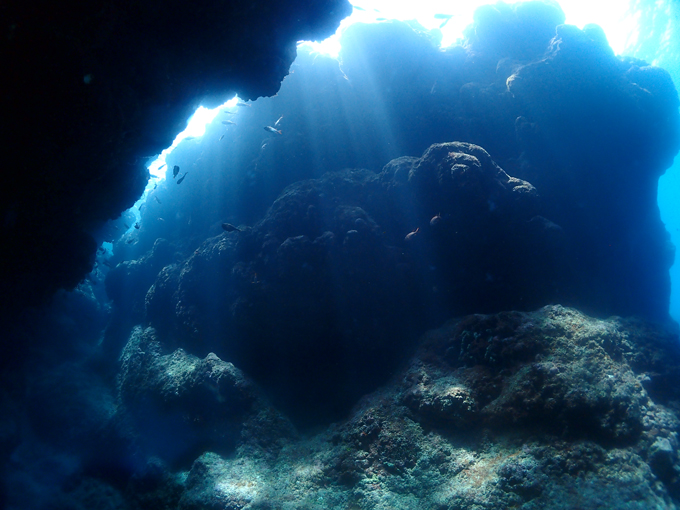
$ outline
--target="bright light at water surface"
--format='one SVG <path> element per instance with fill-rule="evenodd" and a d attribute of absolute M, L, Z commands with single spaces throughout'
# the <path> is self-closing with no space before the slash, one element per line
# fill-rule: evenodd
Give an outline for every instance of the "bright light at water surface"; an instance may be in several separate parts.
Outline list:
<path fill-rule="evenodd" d="M 440 30 L 442 37 L 441 47 L 449 47 L 462 39 L 464 29 L 472 23 L 475 10 L 483 5 L 493 5 L 497 0 L 351 0 L 354 7 L 352 14 L 342 21 L 335 34 L 322 42 L 302 41 L 299 46 L 308 48 L 317 53 L 337 57 L 341 51 L 340 38 L 343 32 L 354 23 L 381 23 L 393 20 L 409 21 L 414 20 L 427 30 Z M 624 54 L 638 42 L 641 13 L 630 8 L 635 0 L 557 0 L 565 14 L 567 23 L 582 28 L 587 24 L 593 23 L 602 27 L 610 45 L 616 54 Z M 143 195 L 131 210 L 136 219 L 140 220 L 139 208 L 149 194 L 165 177 L 167 170 L 166 159 L 179 144 L 188 138 L 201 138 L 205 132 L 207 124 L 213 121 L 221 108 L 235 106 L 239 99 L 235 97 L 216 109 L 200 107 L 188 121 L 185 130 L 178 134 L 171 146 L 166 149 L 148 165 L 151 178 Z M 680 232 L 677 214 L 673 216 L 675 223 L 671 222 L 670 215 L 676 210 L 669 191 L 664 196 L 660 196 L 659 203 L 667 206 L 661 211 L 670 230 Z M 680 276 L 673 276 L 674 317 L 680 321 Z M 657 0 L 657 7 L 669 6 L 677 0 Z M 669 172 L 660 182 L 661 189 L 671 182 Z M 679 267 L 676 263 L 676 274 L 680 275 Z M 509 4 L 517 3 L 511 0 L 505 0 Z"/>
<path fill-rule="evenodd" d="M 174 140 L 172 145 L 163 151 L 148 167 L 150 173 L 153 179 L 152 180 L 164 178 L 166 170 L 166 158 L 181 142 L 187 138 L 199 138 L 205 133 L 206 127 L 214 118 L 222 108 L 235 106 L 238 101 L 238 97 L 236 96 L 217 108 L 210 109 L 200 106 L 188 121 L 185 130 L 179 133 Z M 140 201 L 146 198 L 143 196 Z"/>
<path fill-rule="evenodd" d="M 406 1 L 384 0 L 357 0 L 352 3 L 354 7 L 352 14 L 342 21 L 336 33 L 322 42 L 302 41 L 298 47 L 306 47 L 315 52 L 336 57 L 340 54 L 340 35 L 353 23 L 378 23 L 393 20 L 409 21 L 414 20 L 428 30 L 440 30 L 442 34 L 441 47 L 447 47 L 454 44 L 462 38 L 463 31 L 473 20 L 474 11 L 480 6 L 495 3 L 489 0 L 470 0 L 463 2 L 453 2 L 449 0 L 416 0 Z M 559 2 L 566 16 L 566 23 L 573 24 L 581 28 L 586 24 L 593 23 L 600 25 L 604 30 L 610 44 L 617 54 L 622 54 L 636 39 L 636 17 L 630 13 L 629 2 L 612 0 L 564 0 Z M 206 125 L 210 123 L 222 108 L 235 106 L 239 99 L 235 97 L 214 110 L 200 106 L 189 120 L 186 129 L 177 135 L 172 145 L 165 150 L 149 164 L 148 168 L 152 178 L 138 204 L 144 201 L 149 190 L 165 177 L 166 169 L 166 157 L 186 138 L 199 138 L 205 133 Z"/>
<path fill-rule="evenodd" d="M 442 34 L 441 47 L 448 47 L 461 38 L 463 30 L 472 23 L 474 11 L 480 6 L 496 3 L 490 0 L 470 0 L 463 2 L 453 2 L 449 0 L 417 0 L 405 1 L 383 0 L 355 0 L 352 14 L 342 22 L 335 34 L 322 42 L 304 42 L 300 44 L 309 47 L 316 52 L 337 57 L 340 51 L 340 36 L 352 23 L 377 23 L 392 20 L 415 20 L 428 30 L 439 29 Z M 585 24 L 595 23 L 602 27 L 614 52 L 621 55 L 629 45 L 635 42 L 636 17 L 629 13 L 629 2 L 613 0 L 564 0 L 558 2 L 566 14 L 566 23 L 575 25 L 582 29 Z"/>

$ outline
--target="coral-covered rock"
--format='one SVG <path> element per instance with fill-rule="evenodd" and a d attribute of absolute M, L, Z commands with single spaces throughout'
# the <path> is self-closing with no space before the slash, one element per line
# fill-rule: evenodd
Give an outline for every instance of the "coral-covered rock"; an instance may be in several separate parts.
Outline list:
<path fill-rule="evenodd" d="M 192 466 L 186 482 L 186 490 L 182 496 L 179 507 L 182 510 L 220 509 L 239 510 L 249 507 L 258 507 L 266 500 L 267 492 L 267 484 L 261 477 L 264 466 L 250 460 L 243 459 L 233 462 L 212 453 L 206 453 L 197 459 Z"/>
<path fill-rule="evenodd" d="M 357 170 L 332 173 L 288 187 L 274 203 L 263 220 L 254 226 L 208 239 L 181 266 L 162 270 L 146 298 L 147 319 L 158 329 L 177 337 L 185 349 L 209 349 L 233 361 L 280 399 L 280 403 L 302 420 L 338 418 L 356 399 L 382 381 L 409 350 L 407 339 L 434 319 L 476 309 L 520 308 L 556 299 L 556 288 L 565 295 L 569 282 L 563 251 L 566 242 L 560 228 L 538 214 L 537 195 L 530 183 L 508 176 L 481 147 L 463 143 L 434 144 L 421 158 L 401 159 L 387 165 L 381 174 Z M 307 408 L 314 401 L 315 418 Z"/>
<path fill-rule="evenodd" d="M 293 430 L 281 416 L 271 410 L 252 383 L 232 364 L 221 360 L 211 352 L 202 360 L 179 349 L 166 353 L 152 328 L 134 328 L 121 358 L 122 364 L 119 379 L 119 400 L 139 432 L 139 440 L 146 452 L 156 454 L 172 463 L 181 463 L 192 459 L 207 447 L 222 452 L 228 452 L 244 441 L 265 442 L 271 447 L 293 434 Z M 249 424 L 250 432 L 244 437 L 240 437 L 244 424 Z"/>
<path fill-rule="evenodd" d="M 623 352 L 631 345 L 622 339 L 623 328 L 615 323 L 591 320 L 571 310 L 558 307 L 548 307 L 532 314 L 503 313 L 492 316 L 472 316 L 432 333 L 425 349 L 427 363 L 414 365 L 408 378 L 413 384 L 404 401 L 425 419 L 466 428 L 481 422 L 493 427 L 503 427 L 513 424 L 526 427 L 536 427 L 572 437 L 597 438 L 624 444 L 639 439 L 644 427 L 644 414 L 650 400 L 633 368 L 625 362 Z M 451 407 L 440 404 L 452 401 L 452 395 L 458 395 L 458 408 L 464 396 L 469 404 L 451 418 Z"/>
<path fill-rule="evenodd" d="M 572 309 L 550 306 L 531 313 L 506 313 L 463 317 L 425 335 L 411 364 L 382 389 L 364 397 L 346 419 L 313 436 L 286 442 L 264 461 L 259 448 L 240 447 L 232 457 L 206 452 L 196 459 L 179 494 L 180 508 L 230 508 L 234 509 L 291 507 L 312 508 L 456 508 L 470 510 L 481 508 L 542 508 L 559 509 L 633 508 L 676 508 L 679 467 L 677 409 L 661 407 L 636 380 L 644 373 L 628 364 L 639 339 L 662 365 L 677 365 L 677 337 L 651 324 L 620 319 L 594 320 Z"/>

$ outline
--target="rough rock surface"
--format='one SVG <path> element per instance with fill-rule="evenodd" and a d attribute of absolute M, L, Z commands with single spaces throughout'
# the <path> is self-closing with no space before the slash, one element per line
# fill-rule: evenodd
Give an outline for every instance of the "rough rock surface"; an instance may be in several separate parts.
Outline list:
<path fill-rule="evenodd" d="M 194 458 L 206 449 L 228 454 L 238 444 L 265 442 L 270 449 L 288 439 L 295 433 L 287 421 L 269 406 L 252 383 L 232 364 L 221 360 L 212 352 L 202 360 L 179 349 L 167 353 L 153 328 L 142 329 L 138 327 L 134 329 L 122 354 L 118 388 L 118 396 L 124 415 L 130 417 L 140 437 L 140 446 L 147 455 L 156 455 L 172 465 L 179 466 Z"/>
<path fill-rule="evenodd" d="M 149 252 L 136 260 L 123 261 L 107 273 L 105 281 L 107 297 L 114 303 L 116 308 L 115 312 L 119 320 L 124 319 L 133 323 L 139 323 L 144 315 L 144 301 L 146 293 L 154 281 L 157 274 L 171 259 L 171 248 L 167 240 L 158 238 Z"/>
<path fill-rule="evenodd" d="M 231 232 L 206 240 L 180 267 L 163 269 L 146 297 L 147 320 L 155 327 L 174 336 L 180 345 L 198 352 L 213 351 L 235 363 L 289 405 L 298 407 L 292 413 L 308 416 L 307 407 L 313 401 L 321 419 L 335 419 L 367 391 L 382 381 L 409 349 L 409 340 L 418 330 L 453 313 L 535 305 L 560 298 L 553 290 L 567 288 L 567 277 L 553 261 L 563 259 L 561 232 L 539 216 L 535 190 L 529 183 L 506 175 L 480 147 L 463 143 L 433 144 L 420 159 L 400 160 L 388 164 L 383 172 L 349 171 L 327 174 L 320 179 L 300 182 L 286 189 L 259 224 L 242 232 Z"/>
<path fill-rule="evenodd" d="M 39 9 L 14 0 L 3 3 L 0 55 L 3 65 L 0 138 L 9 176 L 0 193 L 0 224 L 4 253 L 0 276 L 2 307 L 39 303 L 60 287 L 73 288 L 92 268 L 96 244 L 92 236 L 105 221 L 116 217 L 139 197 L 149 176 L 143 161 L 167 147 L 200 103 L 216 106 L 237 92 L 246 99 L 275 94 L 294 59 L 298 40 L 328 37 L 352 8 L 345 0 L 303 1 L 265 1 L 244 3 L 225 1 L 123 3 L 105 0 L 85 5 L 70 0 L 54 6 L 44 2 Z"/>
<path fill-rule="evenodd" d="M 272 451 L 261 446 L 239 447 L 235 456 L 220 455 L 209 450 L 197 457 L 183 482 L 169 474 L 154 486 L 155 502 L 186 509 L 211 508 L 248 509 L 282 508 L 471 509 L 486 508 L 556 509 L 583 508 L 677 509 L 680 470 L 677 368 L 680 358 L 677 336 L 644 322 L 621 319 L 595 320 L 572 309 L 550 305 L 535 312 L 466 316 L 425 334 L 416 355 L 388 386 L 363 398 L 348 419 L 306 439 L 291 438 Z M 670 377 L 675 384 L 658 394 L 653 388 L 654 377 Z M 260 439 L 279 437 L 275 429 L 262 429 Z M 187 378 L 178 391 L 186 391 L 192 386 Z M 151 391 L 160 397 L 162 388 Z"/>

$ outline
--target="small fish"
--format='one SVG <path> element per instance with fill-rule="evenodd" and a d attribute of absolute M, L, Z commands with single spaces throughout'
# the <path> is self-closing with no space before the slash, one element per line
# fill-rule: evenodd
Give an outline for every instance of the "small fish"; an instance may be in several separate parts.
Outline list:
<path fill-rule="evenodd" d="M 241 232 L 241 229 L 229 223 L 222 223 L 222 228 L 227 232 L 231 232 L 236 231 Z"/>
<path fill-rule="evenodd" d="M 377 19 L 376 17 L 376 21 L 387 21 L 387 18 L 382 17 L 378 17 Z"/>
<path fill-rule="evenodd" d="M 434 227 L 435 226 L 440 222 L 442 218 L 440 213 L 439 213 L 433 217 L 432 218 L 430 221 L 430 225 Z"/>
<path fill-rule="evenodd" d="M 140 229 L 140 225 L 139 222 L 136 222 L 134 226 L 135 229 Z"/>
<path fill-rule="evenodd" d="M 222 124 L 227 125 L 236 125 L 236 123 L 232 121 L 228 120 L 224 120 L 226 121 L 222 121 Z"/>
<path fill-rule="evenodd" d="M 408 242 L 412 241 L 419 231 L 419 228 L 415 229 L 417 230 L 411 232 L 405 236 L 405 241 Z"/>
<path fill-rule="evenodd" d="M 238 112 L 227 111 L 229 110 L 223 110 L 222 113 L 233 115 L 234 115 Z"/>
<path fill-rule="evenodd" d="M 178 175 L 180 171 L 180 167 L 178 165 L 174 165 L 173 170 L 173 179 Z"/>
<path fill-rule="evenodd" d="M 434 18 L 444 20 L 439 27 L 440 29 L 444 27 L 450 20 L 453 16 L 454 15 L 447 14 L 443 14 L 439 13 L 434 15 Z"/>
<path fill-rule="evenodd" d="M 162 217 L 158 217 L 157 219 L 158 221 L 165 222 L 165 221 Z"/>
<path fill-rule="evenodd" d="M 251 104 L 240 101 L 238 101 L 236 105 L 236 106 L 241 107 L 249 107 L 253 106 Z"/>
<path fill-rule="evenodd" d="M 280 135 L 282 134 L 282 130 L 278 130 L 273 127 L 269 126 L 265 126 L 264 129 L 265 130 L 272 133 L 276 133 Z"/>
<path fill-rule="evenodd" d="M 187 171 L 177 180 L 177 184 L 181 184 L 182 182 L 185 178 L 188 173 L 188 171 Z"/>
<path fill-rule="evenodd" d="M 219 139 L 220 142 L 224 137 L 225 136 L 223 133 Z"/>
<path fill-rule="evenodd" d="M 284 116 L 283 115 L 275 122 L 274 127 L 278 127 Z"/>
<path fill-rule="evenodd" d="M 434 94 L 436 93 L 437 81 L 438 80 L 435 80 L 433 85 L 430 91 L 430 94 Z"/>
<path fill-rule="evenodd" d="M 141 211 L 142 207 L 143 207 L 147 204 L 146 203 L 142 203 L 138 208 L 139 211 Z"/>
<path fill-rule="evenodd" d="M 155 183 L 153 190 L 157 189 L 158 183 Z M 140 209 L 141 211 L 141 206 Z M 143 203 L 142 205 L 144 205 Z"/>
<path fill-rule="evenodd" d="M 128 244 L 132 244 L 134 242 L 134 238 L 130 239 L 126 242 Z"/>
<path fill-rule="evenodd" d="M 164 163 L 158 167 L 158 171 L 159 170 L 166 166 L 167 164 L 168 163 Z"/>
<path fill-rule="evenodd" d="M 366 9 L 362 7 L 355 5 L 351 6 L 355 9 L 362 11 L 366 11 Z"/>
<path fill-rule="evenodd" d="M 124 223 L 125 228 L 128 229 L 130 228 L 128 224 L 126 223 Z"/>
<path fill-rule="evenodd" d="M 154 196 L 154 197 L 158 204 L 162 204 L 162 203 L 159 198 L 155 195 Z"/>

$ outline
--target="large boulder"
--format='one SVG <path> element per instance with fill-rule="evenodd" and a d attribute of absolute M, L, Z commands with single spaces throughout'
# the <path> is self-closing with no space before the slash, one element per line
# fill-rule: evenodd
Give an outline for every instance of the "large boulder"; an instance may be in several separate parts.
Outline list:
<path fill-rule="evenodd" d="M 361 395 L 383 381 L 410 349 L 410 338 L 427 325 L 439 323 L 444 317 L 474 310 L 496 311 L 506 308 L 524 309 L 568 296 L 569 276 L 564 231 L 540 215 L 537 193 L 529 183 L 505 174 L 481 147 L 463 143 L 434 144 L 421 158 L 401 159 L 389 163 L 380 174 L 364 171 L 346 171 L 326 174 L 320 179 L 300 182 L 287 188 L 259 223 L 206 240 L 183 264 L 164 268 L 146 296 L 147 321 L 191 352 L 213 352 L 234 362 L 274 394 L 284 408 L 302 421 L 337 418 Z"/>
<path fill-rule="evenodd" d="M 562 306 L 549 306 L 532 312 L 466 316 L 455 319 L 422 337 L 416 354 L 383 388 L 362 398 L 346 419 L 305 438 L 289 437 L 265 455 L 261 447 L 241 448 L 228 455 L 211 448 L 200 453 L 172 492 L 159 490 L 157 485 L 138 486 L 135 494 L 152 506 L 171 506 L 183 509 L 216 508 L 238 509 L 291 507 L 310 508 L 497 508 L 654 508 L 675 509 L 680 491 L 679 419 L 677 406 L 680 353 L 677 336 L 651 323 L 614 317 L 601 321 Z M 174 373 L 174 392 L 188 394 L 197 376 L 181 377 L 182 371 Z M 670 386 L 661 393 L 653 382 L 660 374 Z M 271 437 L 271 428 L 260 429 L 259 438 Z M 152 391 L 159 399 L 166 391 L 161 385 Z M 178 471 L 168 471 L 163 479 L 176 479 Z M 202 362 L 196 359 L 196 373 L 203 373 Z"/>
<path fill-rule="evenodd" d="M 121 357 L 121 369 L 118 380 L 118 396 L 121 414 L 128 417 L 134 428 L 141 453 L 158 456 L 173 466 L 184 466 L 206 449 L 228 454 L 238 446 L 255 445 L 265 450 L 275 450 L 296 434 L 289 422 L 270 406 L 253 383 L 231 363 L 223 361 L 211 352 L 202 360 L 180 349 L 170 350 L 161 341 L 156 331 L 151 328 L 143 329 L 138 327 L 133 330 Z"/>

